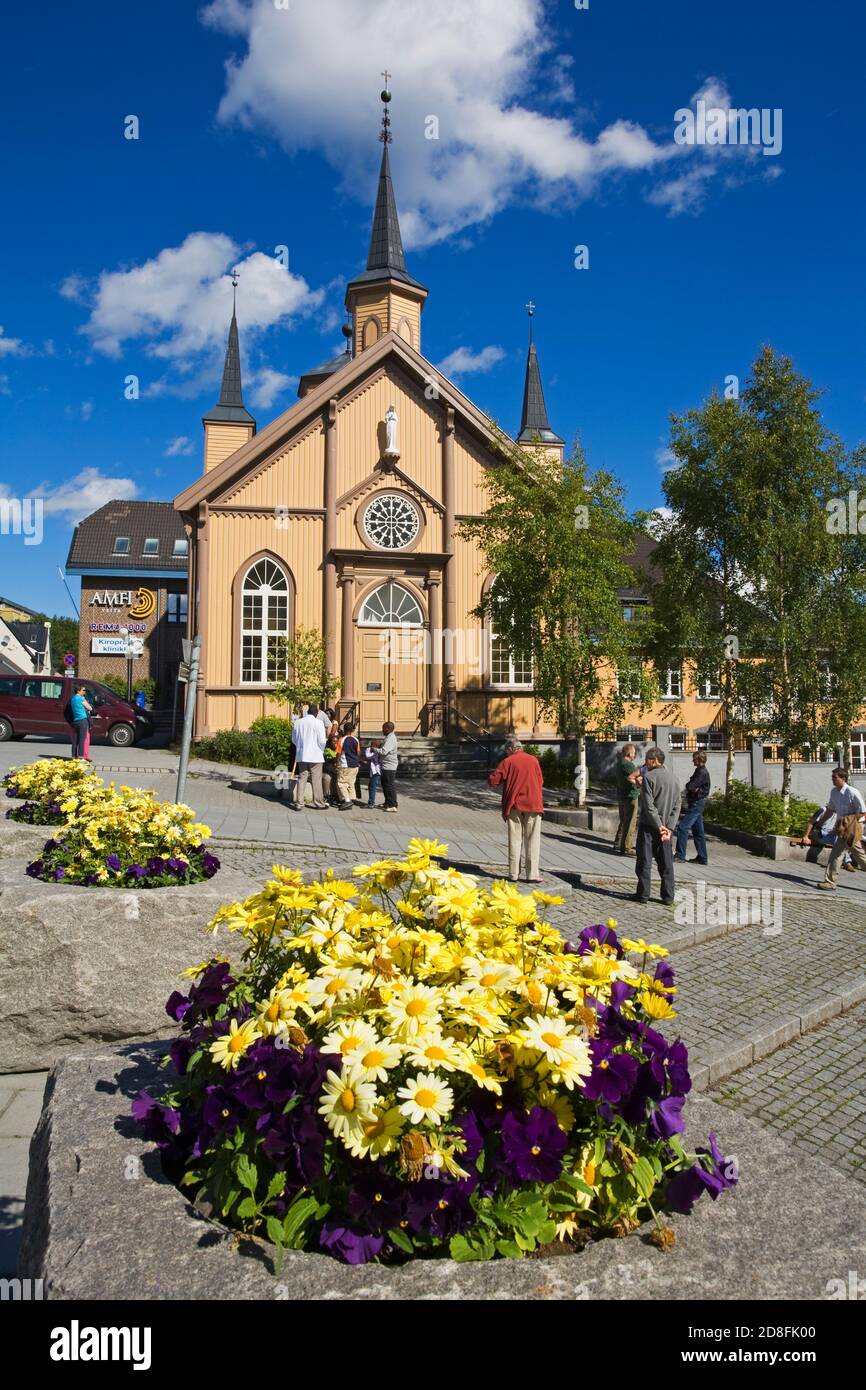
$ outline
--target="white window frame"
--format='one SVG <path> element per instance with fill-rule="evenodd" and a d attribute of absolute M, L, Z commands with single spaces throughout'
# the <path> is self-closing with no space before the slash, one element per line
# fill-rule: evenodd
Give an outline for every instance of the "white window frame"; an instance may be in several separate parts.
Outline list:
<path fill-rule="evenodd" d="M 616 674 L 617 694 L 627 703 L 638 703 L 640 699 L 639 676 L 635 673 L 625 677 L 625 673 L 618 669 Z"/>
<path fill-rule="evenodd" d="M 240 685 L 260 688 L 273 685 L 275 680 L 284 678 L 287 671 L 287 664 L 281 675 L 277 669 L 272 676 L 269 670 L 269 656 L 274 639 L 289 636 L 290 604 L 291 592 L 288 574 L 278 562 L 268 557 L 263 557 L 250 565 L 244 576 L 240 593 Z M 258 676 L 245 675 L 245 641 L 248 637 L 261 639 L 261 647 L 258 658 Z M 246 597 L 261 599 L 261 622 L 255 627 L 246 627 Z M 282 578 L 283 584 L 271 584 L 269 579 L 276 576 L 271 574 L 267 583 L 249 587 L 250 577 L 262 567 L 267 565 Z M 271 598 L 285 599 L 286 619 L 284 626 L 272 626 L 270 620 Z"/>
<path fill-rule="evenodd" d="M 682 667 L 677 668 L 668 668 L 665 674 L 665 687 L 663 693 L 662 698 L 670 700 L 681 700 L 683 697 L 683 674 Z M 676 693 L 671 689 L 674 683 L 679 684 L 679 689 Z"/>
<path fill-rule="evenodd" d="M 378 628 L 406 627 L 415 628 L 424 627 L 424 613 L 418 600 L 409 588 L 398 580 L 387 580 L 377 586 L 365 597 L 358 620 L 359 626 Z M 394 589 L 399 589 L 409 600 L 414 607 L 417 616 L 407 621 L 384 621 L 380 618 L 367 615 L 367 609 L 373 598 L 390 586 Z M 392 603 L 391 613 L 397 612 Z"/>

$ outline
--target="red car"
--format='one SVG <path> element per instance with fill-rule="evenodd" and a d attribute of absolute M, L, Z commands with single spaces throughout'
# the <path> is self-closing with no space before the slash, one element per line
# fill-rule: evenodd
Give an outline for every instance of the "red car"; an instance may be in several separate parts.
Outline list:
<path fill-rule="evenodd" d="M 105 738 L 115 747 L 127 747 L 152 734 L 154 726 L 150 714 L 135 708 L 99 682 L 48 676 L 1 676 L 0 681 L 0 741 L 23 738 L 29 734 L 49 736 L 70 736 L 70 727 L 64 718 L 64 711 L 74 690 L 83 685 L 92 708 L 92 738 Z"/>

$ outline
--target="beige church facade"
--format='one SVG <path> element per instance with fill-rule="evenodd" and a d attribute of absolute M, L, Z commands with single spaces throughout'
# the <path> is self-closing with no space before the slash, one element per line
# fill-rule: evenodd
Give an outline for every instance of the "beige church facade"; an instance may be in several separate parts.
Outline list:
<path fill-rule="evenodd" d="M 461 533 L 461 522 L 483 515 L 489 500 L 487 481 L 497 459 L 492 422 L 422 354 L 423 312 L 427 291 L 406 268 L 389 165 L 390 122 L 385 108 L 383 151 L 367 266 L 346 288 L 346 352 L 300 377 L 298 402 L 260 431 L 243 403 L 237 319 L 231 319 L 220 400 L 204 420 L 204 473 L 174 501 L 190 541 L 188 634 L 200 633 L 203 651 L 195 704 L 195 735 L 248 728 L 258 716 L 291 713 L 268 698 L 277 668 L 277 639 L 315 628 L 324 636 L 328 670 L 342 682 L 337 704 L 340 717 L 354 717 L 365 735 L 391 720 L 400 734 L 483 739 L 512 730 L 542 742 L 557 739 L 557 730 L 542 719 L 532 691 L 532 670 L 472 614 L 491 581 L 478 546 Z M 664 699 L 650 710 L 627 707 L 626 717 L 647 726 L 656 721 L 694 732 L 718 727 L 718 691 L 695 689 L 687 670 L 669 673 Z M 536 349 L 530 337 L 518 444 L 562 455 L 563 441 L 549 426 Z M 627 591 L 622 602 L 631 606 L 638 593 Z"/>

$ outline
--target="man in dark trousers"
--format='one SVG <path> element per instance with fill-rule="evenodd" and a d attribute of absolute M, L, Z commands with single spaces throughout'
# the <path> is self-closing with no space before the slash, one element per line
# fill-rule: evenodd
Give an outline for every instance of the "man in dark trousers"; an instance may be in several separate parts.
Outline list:
<path fill-rule="evenodd" d="M 693 754 L 694 771 L 685 788 L 687 807 L 677 826 L 674 862 L 684 862 L 690 829 L 694 840 L 696 856 L 693 861 L 703 865 L 708 864 L 708 858 L 703 819 L 704 808 L 711 786 L 709 773 L 706 766 L 707 760 L 706 752 L 699 750 Z"/>
<path fill-rule="evenodd" d="M 679 819 L 682 791 L 672 771 L 664 766 L 665 753 L 657 747 L 652 747 L 645 753 L 645 768 L 642 779 L 638 818 L 636 871 L 638 882 L 635 900 L 644 903 L 649 900 L 651 888 L 651 861 L 654 857 L 661 879 L 661 898 L 664 905 L 672 905 L 674 898 L 674 875 L 672 849 L 672 834 Z"/>

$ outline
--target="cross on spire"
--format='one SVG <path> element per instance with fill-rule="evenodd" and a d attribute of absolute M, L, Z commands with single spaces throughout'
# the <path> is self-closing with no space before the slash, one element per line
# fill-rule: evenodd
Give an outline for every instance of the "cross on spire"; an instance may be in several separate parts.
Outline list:
<path fill-rule="evenodd" d="M 234 268 L 232 272 L 231 282 L 233 290 L 233 316 L 236 310 L 236 291 L 239 280 L 239 272 L 237 268 Z"/>
<path fill-rule="evenodd" d="M 392 74 L 387 70 L 383 70 L 381 74 L 385 80 L 385 86 L 381 93 L 381 99 L 383 104 L 382 129 L 379 136 L 379 140 L 386 146 L 390 143 L 392 139 L 390 131 L 390 118 L 388 110 L 388 105 L 391 100 L 391 93 L 388 84 Z"/>

